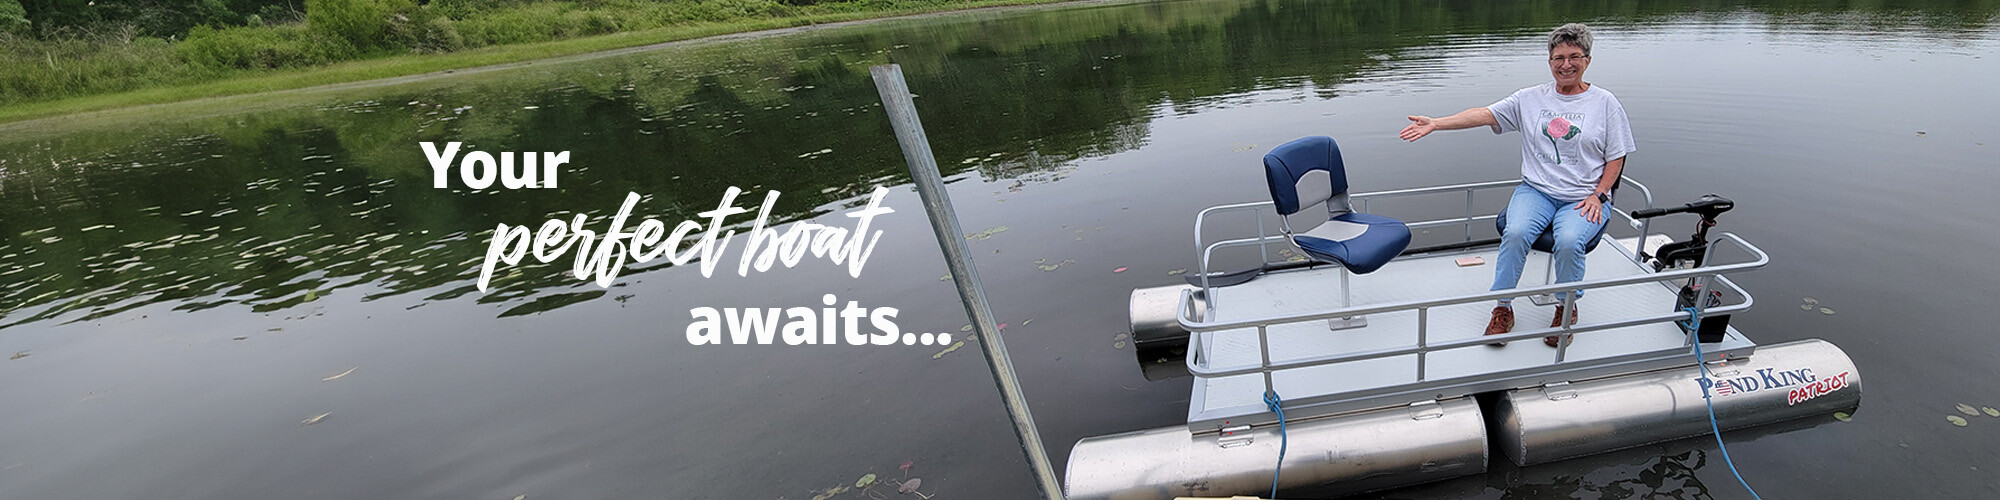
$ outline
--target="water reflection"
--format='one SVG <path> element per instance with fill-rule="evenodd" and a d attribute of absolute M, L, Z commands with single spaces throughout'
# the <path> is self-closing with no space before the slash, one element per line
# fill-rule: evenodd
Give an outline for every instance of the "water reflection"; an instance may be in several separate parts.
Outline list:
<path fill-rule="evenodd" d="M 905 65 L 913 86 L 934 93 L 921 99 L 936 150 L 965 156 L 940 159 L 948 175 L 962 170 L 1038 183 L 1059 180 L 1073 160 L 1132 150 L 1145 144 L 1156 104 L 1178 114 L 1231 103 L 1227 97 L 1258 89 L 1308 87 L 1329 98 L 1351 79 L 1448 78 L 1449 68 L 1423 47 L 1470 33 L 1518 35 L 1595 11 L 1597 3 L 1561 2 L 1531 8 L 1467 1 L 1437 3 L 1256 1 L 1171 3 L 1064 10 L 975 25 L 933 20 L 910 30 L 866 30 L 670 53 L 646 53 L 432 87 L 400 90 L 327 105 L 128 129 L 86 131 L 0 147 L 0 257 L 19 263 L 0 286 L 0 319 L 7 326 L 42 320 L 91 320 L 159 301 L 190 311 L 240 303 L 257 312 L 281 309 L 359 285 L 371 284 L 370 301 L 427 290 L 409 304 L 463 297 L 492 226 L 582 213 L 601 218 L 625 191 L 650 194 L 641 209 L 665 219 L 686 218 L 729 185 L 782 191 L 778 222 L 814 216 L 813 208 L 857 196 L 876 185 L 902 183 L 900 158 L 881 119 L 865 66 L 893 61 Z M 1643 22 L 1738 8 L 1767 12 L 1776 25 L 1901 38 L 1907 26 L 1945 38 L 1991 25 L 1993 3 L 1898 3 L 1856 12 L 1847 2 L 1784 2 L 1750 5 L 1714 2 L 1622 2 L 1605 8 Z M 562 192 L 434 191 L 417 141 L 465 141 L 467 150 L 573 152 Z M 542 311 L 599 296 L 550 266 L 524 266 L 495 281 L 500 291 L 477 298 L 510 314 Z"/>

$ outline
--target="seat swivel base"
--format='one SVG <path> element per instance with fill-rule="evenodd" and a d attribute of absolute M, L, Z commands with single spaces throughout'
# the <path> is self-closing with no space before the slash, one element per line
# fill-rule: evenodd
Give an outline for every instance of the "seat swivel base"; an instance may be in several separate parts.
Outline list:
<path fill-rule="evenodd" d="M 1546 293 L 1530 296 L 1529 298 L 1532 303 L 1538 306 L 1545 306 L 1559 305 L 1562 301 L 1556 297 L 1553 293 Z"/>

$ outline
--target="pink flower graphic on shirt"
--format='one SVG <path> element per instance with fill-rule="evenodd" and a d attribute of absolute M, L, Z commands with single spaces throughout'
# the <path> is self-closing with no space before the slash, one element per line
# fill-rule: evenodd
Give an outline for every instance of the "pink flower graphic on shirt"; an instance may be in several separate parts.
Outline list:
<path fill-rule="evenodd" d="M 1558 116 L 1552 119 L 1543 130 L 1545 136 L 1551 140 L 1552 148 L 1555 149 L 1556 163 L 1560 165 L 1560 151 L 1555 139 L 1569 140 L 1580 133 L 1580 129 L 1563 117 Z"/>

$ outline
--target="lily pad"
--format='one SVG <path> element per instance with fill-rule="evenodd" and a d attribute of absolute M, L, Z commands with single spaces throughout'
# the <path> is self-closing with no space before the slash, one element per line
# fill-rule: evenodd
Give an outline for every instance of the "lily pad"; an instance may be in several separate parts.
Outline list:
<path fill-rule="evenodd" d="M 1836 313 L 1832 308 L 1822 307 L 1818 309 L 1821 314 L 1828 315 L 1832 315 Z"/>
<path fill-rule="evenodd" d="M 814 496 L 812 500 L 826 500 L 831 499 L 841 494 L 848 492 L 851 488 L 845 485 L 842 485 L 835 488 L 829 489 Z"/>
<path fill-rule="evenodd" d="M 1814 304 L 1807 303 L 1809 304 L 1802 304 L 1801 306 L 1802 310 L 1808 311 L 1812 311 L 1816 308 Z"/>
<path fill-rule="evenodd" d="M 855 488 L 864 488 L 876 482 L 877 476 L 872 473 L 862 476 L 855 484 Z"/>
<path fill-rule="evenodd" d="M 1968 425 L 1968 422 L 1962 417 L 1955 415 L 1949 415 L 1945 417 L 1947 421 L 1959 427 L 1964 427 Z"/>
<path fill-rule="evenodd" d="M 1119 333 L 1114 336 L 1114 340 L 1126 340 L 1130 336 L 1126 333 Z"/>
<path fill-rule="evenodd" d="M 958 341 L 938 353 L 934 354 L 933 359 L 940 359 L 945 355 L 959 349 L 964 346 L 965 342 L 963 341 Z"/>
<path fill-rule="evenodd" d="M 910 478 L 900 484 L 898 489 L 899 493 L 906 494 L 916 492 L 921 485 L 921 478 Z"/>
<path fill-rule="evenodd" d="M 1982 407 L 1982 411 L 1987 415 L 1991 417 L 2000 417 L 2000 409 L 1996 409 L 1992 407 Z"/>
<path fill-rule="evenodd" d="M 997 226 L 977 233 L 967 234 L 965 239 L 974 240 L 984 240 L 989 238 L 996 234 L 1006 231 L 1008 228 L 1005 226 Z"/>
<path fill-rule="evenodd" d="M 1045 258 L 1039 258 L 1035 260 L 1036 265 L 1037 264 L 1041 264 L 1046 263 L 1047 259 Z"/>
<path fill-rule="evenodd" d="M 940 282 L 952 280 L 950 274 L 941 275 L 939 279 Z"/>
<path fill-rule="evenodd" d="M 309 290 L 304 297 L 303 302 L 311 302 L 317 300 L 319 297 L 317 290 Z"/>
<path fill-rule="evenodd" d="M 1976 416 L 1980 415 L 1980 411 L 1972 406 L 1961 403 L 1955 407 L 1958 411 L 1969 416 Z"/>
<path fill-rule="evenodd" d="M 1820 302 L 1818 300 L 1812 297 L 1805 297 L 1802 299 L 1805 304 L 1816 305 Z"/>
<path fill-rule="evenodd" d="M 303 420 L 300 425 L 302 426 L 309 425 L 313 425 L 324 421 L 330 414 L 330 412 L 326 412 L 308 418 Z"/>
<path fill-rule="evenodd" d="M 1166 273 L 1170 276 L 1178 276 L 1186 273 L 1189 270 L 1186 268 L 1179 268 L 1171 270 Z"/>
<path fill-rule="evenodd" d="M 1021 324 L 1021 326 L 1026 326 L 1030 324 L 1033 320 L 1034 319 L 1027 319 L 1029 320 L 1024 320 Z"/>
<path fill-rule="evenodd" d="M 1118 341 L 1114 343 L 1114 349 L 1123 349 L 1126 345 L 1126 341 Z"/>
<path fill-rule="evenodd" d="M 11 356 L 8 360 L 16 360 L 24 358 L 30 356 L 32 351 L 19 351 Z"/>
<path fill-rule="evenodd" d="M 1847 422 L 1851 421 L 1851 415 L 1847 413 L 1843 412 L 1836 412 L 1832 415 L 1835 419 L 1843 422 Z"/>
<path fill-rule="evenodd" d="M 1125 267 L 1120 267 L 1115 269 L 1111 272 L 1116 273 L 1121 273 L 1127 270 L 1129 268 Z"/>
<path fill-rule="evenodd" d="M 962 326 L 959 330 L 962 332 L 972 331 L 974 325 L 968 324 Z"/>
<path fill-rule="evenodd" d="M 898 468 L 906 473 L 913 465 L 913 461 L 905 460 Z"/>

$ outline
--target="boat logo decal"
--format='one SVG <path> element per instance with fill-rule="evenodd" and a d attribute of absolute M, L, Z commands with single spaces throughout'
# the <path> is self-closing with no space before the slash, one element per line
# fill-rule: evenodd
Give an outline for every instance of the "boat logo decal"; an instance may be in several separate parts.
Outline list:
<path fill-rule="evenodd" d="M 1823 381 L 1815 375 L 1811 368 L 1801 368 L 1789 370 L 1779 370 L 1775 368 L 1764 368 L 1756 371 L 1754 375 L 1723 379 L 1700 378 L 1698 381 L 1705 394 L 1711 394 L 1715 396 L 1729 396 L 1766 390 L 1786 389 L 1805 385 L 1818 384 Z M 1835 376 L 1841 379 L 1840 386 L 1844 387 L 1847 372 Z M 1822 393 L 1838 389 L 1824 389 Z M 1799 398 L 1793 402 L 1804 400 Z"/>
<path fill-rule="evenodd" d="M 1809 384 L 1788 390 L 1788 406 L 1809 400 L 1842 389 L 1848 385 L 1849 372 L 1842 372 L 1837 375 L 1821 379 Z"/>

